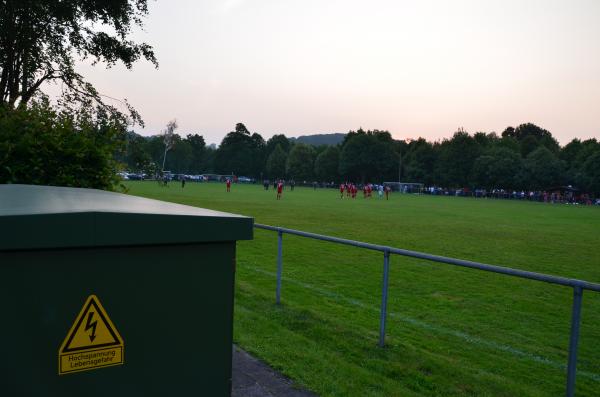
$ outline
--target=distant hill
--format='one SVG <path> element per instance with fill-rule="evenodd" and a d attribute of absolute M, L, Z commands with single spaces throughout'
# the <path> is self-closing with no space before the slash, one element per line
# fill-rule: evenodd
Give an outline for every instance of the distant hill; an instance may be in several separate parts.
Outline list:
<path fill-rule="evenodd" d="M 293 142 L 298 142 L 306 144 L 315 146 L 326 145 L 336 145 L 342 142 L 346 134 L 344 133 L 333 133 L 329 134 L 322 134 L 306 135 L 300 136 L 296 138 L 290 136 L 289 140 Z"/>

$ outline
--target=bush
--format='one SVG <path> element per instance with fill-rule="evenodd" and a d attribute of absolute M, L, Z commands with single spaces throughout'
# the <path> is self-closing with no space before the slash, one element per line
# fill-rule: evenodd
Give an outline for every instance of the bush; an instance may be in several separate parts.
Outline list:
<path fill-rule="evenodd" d="M 124 147 L 124 125 L 121 120 L 114 118 L 97 109 L 72 112 L 54 110 L 45 99 L 34 103 L 26 108 L 9 109 L 0 107 L 0 183 L 12 183 L 95 188 L 113 190 L 120 181 L 116 175 L 117 165 L 113 155 Z"/>

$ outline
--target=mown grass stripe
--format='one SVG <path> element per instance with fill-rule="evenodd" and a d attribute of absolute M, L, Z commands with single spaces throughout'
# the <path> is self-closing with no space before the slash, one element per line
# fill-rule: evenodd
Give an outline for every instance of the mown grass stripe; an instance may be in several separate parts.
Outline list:
<path fill-rule="evenodd" d="M 566 365 L 552 360 L 542 356 L 520 350 L 516 348 L 478 337 L 473 336 L 461 331 L 454 330 L 430 324 L 410 317 L 404 316 L 396 312 L 387 311 L 389 316 L 417 327 L 442 334 L 453 336 L 472 344 L 489 348 L 501 351 L 558 369 L 566 371 Z M 371 306 L 359 300 L 347 297 L 341 294 L 326 290 L 294 279 L 286 276 L 282 276 L 282 280 L 312 291 L 332 299 L 350 304 L 357 307 L 379 313 L 380 308 Z M 243 264 L 244 268 L 276 279 L 276 273 Z M 586 371 L 578 371 L 578 376 L 582 376 L 600 383 L 600 374 L 591 373 Z"/>

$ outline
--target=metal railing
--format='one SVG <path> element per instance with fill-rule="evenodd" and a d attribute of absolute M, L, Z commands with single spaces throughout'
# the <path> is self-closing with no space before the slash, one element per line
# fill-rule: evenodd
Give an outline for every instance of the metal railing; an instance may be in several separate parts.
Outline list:
<path fill-rule="evenodd" d="M 281 285 L 283 266 L 282 260 L 283 250 L 283 234 L 288 234 L 378 251 L 384 253 L 379 335 L 379 346 L 384 348 L 387 311 L 389 270 L 389 256 L 393 254 L 475 269 L 565 286 L 573 288 L 573 299 L 567 371 L 566 397 L 573 397 L 575 392 L 576 366 L 583 290 L 600 292 L 600 284 L 592 283 L 585 281 L 492 265 L 451 258 L 413 251 L 334 237 L 285 228 L 254 223 L 255 228 L 278 232 L 277 278 L 276 293 L 276 303 L 281 304 Z"/>

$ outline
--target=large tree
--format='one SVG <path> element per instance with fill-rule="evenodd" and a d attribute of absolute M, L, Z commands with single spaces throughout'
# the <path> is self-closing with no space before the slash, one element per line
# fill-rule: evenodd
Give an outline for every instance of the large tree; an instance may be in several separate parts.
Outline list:
<path fill-rule="evenodd" d="M 45 82 L 59 81 L 63 90 L 62 104 L 66 107 L 83 106 L 97 106 L 111 113 L 121 114 L 117 109 L 104 103 L 101 94 L 74 69 L 77 60 L 88 59 L 95 63 L 102 62 L 109 67 L 120 62 L 130 69 L 135 61 L 143 58 L 158 65 L 152 49 L 147 43 L 136 43 L 128 39 L 133 27 L 142 25 L 142 18 L 148 13 L 147 0 L 5 0 L 0 3 L 0 103 L 9 108 L 28 104 Z M 141 123 L 139 115 L 125 102 L 134 120 Z"/>
<path fill-rule="evenodd" d="M 347 135 L 340 155 L 339 166 L 339 173 L 344 177 L 349 180 L 362 182 L 365 183 L 372 173 L 372 164 L 370 156 L 371 152 L 367 149 L 373 144 L 371 137 L 364 133 L 360 133 L 360 129 L 358 133 L 351 132 Z"/>
<path fill-rule="evenodd" d="M 153 161 L 147 144 L 148 139 L 131 131 L 127 132 L 125 137 L 126 141 L 126 145 L 124 153 L 120 157 L 118 152 L 117 155 L 117 159 L 126 165 L 128 170 L 139 172 L 145 172 L 156 167 Z"/>
<path fill-rule="evenodd" d="M 564 169 L 562 161 L 557 158 L 551 151 L 544 146 L 540 146 L 528 155 L 524 162 L 523 179 L 525 188 L 530 189 L 548 189 L 560 185 L 563 181 L 563 173 Z"/>
<path fill-rule="evenodd" d="M 406 154 L 403 158 L 403 177 L 405 178 L 404 182 L 413 182 L 424 183 L 428 185 L 434 184 L 434 169 L 438 154 L 434 145 L 423 138 L 419 138 L 410 142 Z"/>
<path fill-rule="evenodd" d="M 600 196 L 600 150 L 598 150 L 587 159 L 583 165 L 582 173 L 581 173 L 579 178 L 579 182 L 581 186 L 585 191 L 590 192 L 596 195 L 597 197 Z"/>
<path fill-rule="evenodd" d="M 194 159 L 193 154 L 192 147 L 187 139 L 183 139 L 177 134 L 175 139 L 174 139 L 172 148 L 167 159 L 167 168 L 174 173 L 189 173 L 191 165 Z"/>
<path fill-rule="evenodd" d="M 325 150 L 318 155 L 315 161 L 315 173 L 319 180 L 325 182 L 333 182 L 338 181 L 339 177 L 338 168 L 339 170 L 339 162 L 340 152 L 337 146 L 328 146 Z"/>
<path fill-rule="evenodd" d="M 269 156 L 266 163 L 266 171 L 268 176 L 273 179 L 281 179 L 285 177 L 285 172 L 287 156 L 286 152 L 282 149 L 281 145 L 277 144 L 274 149 Z"/>
<path fill-rule="evenodd" d="M 456 132 L 450 140 L 444 140 L 440 146 L 440 152 L 438 160 L 436 164 L 436 173 L 439 178 L 440 183 L 444 186 L 453 187 L 465 187 L 469 186 L 469 177 L 475 161 L 481 154 L 482 149 L 476 140 L 467 133 L 461 130 Z"/>
<path fill-rule="evenodd" d="M 557 141 L 552 136 L 550 132 L 532 123 L 526 123 L 518 126 L 517 128 L 509 127 L 502 133 L 502 137 L 507 138 L 513 138 L 519 142 L 521 147 L 521 153 L 524 159 L 526 157 L 540 146 L 544 146 L 554 154 L 558 153 L 560 147 Z"/>
<path fill-rule="evenodd" d="M 252 152 L 252 160 L 248 174 L 249 175 L 258 178 L 261 176 L 265 168 L 267 158 L 266 143 L 264 139 L 261 135 L 257 133 L 253 133 L 251 136 Z"/>
<path fill-rule="evenodd" d="M 311 146 L 300 143 L 296 143 L 291 149 L 287 159 L 286 168 L 287 175 L 291 178 L 301 181 L 310 181 L 314 175 L 315 150 Z"/>
<path fill-rule="evenodd" d="M 342 146 L 339 163 L 339 171 L 342 176 L 350 180 L 363 182 L 369 182 L 380 181 L 383 179 L 390 179 L 394 175 L 398 175 L 399 159 L 398 155 L 394 150 L 395 142 L 388 131 L 376 130 L 378 129 L 365 131 L 361 128 L 356 131 L 351 131 L 345 136 Z"/>
<path fill-rule="evenodd" d="M 266 149 L 267 155 L 271 154 L 278 144 L 284 152 L 288 153 L 290 149 L 290 142 L 286 136 L 282 134 L 274 134 L 266 143 Z"/>
<path fill-rule="evenodd" d="M 239 175 L 259 177 L 261 171 L 264 163 L 265 140 L 258 133 L 250 134 L 249 130 L 242 123 L 238 123 L 234 131 L 232 131 L 225 136 L 215 155 L 214 164 L 216 171 L 223 174 L 233 173 Z"/>
<path fill-rule="evenodd" d="M 560 154 L 560 158 L 566 161 L 569 167 L 574 171 L 579 171 L 582 169 L 583 165 L 595 152 L 600 151 L 600 144 L 596 139 L 592 138 L 584 141 L 574 140 L 564 147 Z"/>
<path fill-rule="evenodd" d="M 490 189 L 496 188 L 513 189 L 517 187 L 519 183 L 517 176 L 522 168 L 522 161 L 519 153 L 504 147 L 497 147 L 487 152 L 483 155 L 477 158 L 474 164 L 471 178 L 472 182 L 475 186 Z"/>
<path fill-rule="evenodd" d="M 206 144 L 203 136 L 196 134 L 188 134 L 186 139 L 190 146 L 192 155 L 192 160 L 190 166 L 190 172 L 195 173 L 193 174 L 204 172 L 206 165 Z"/>

